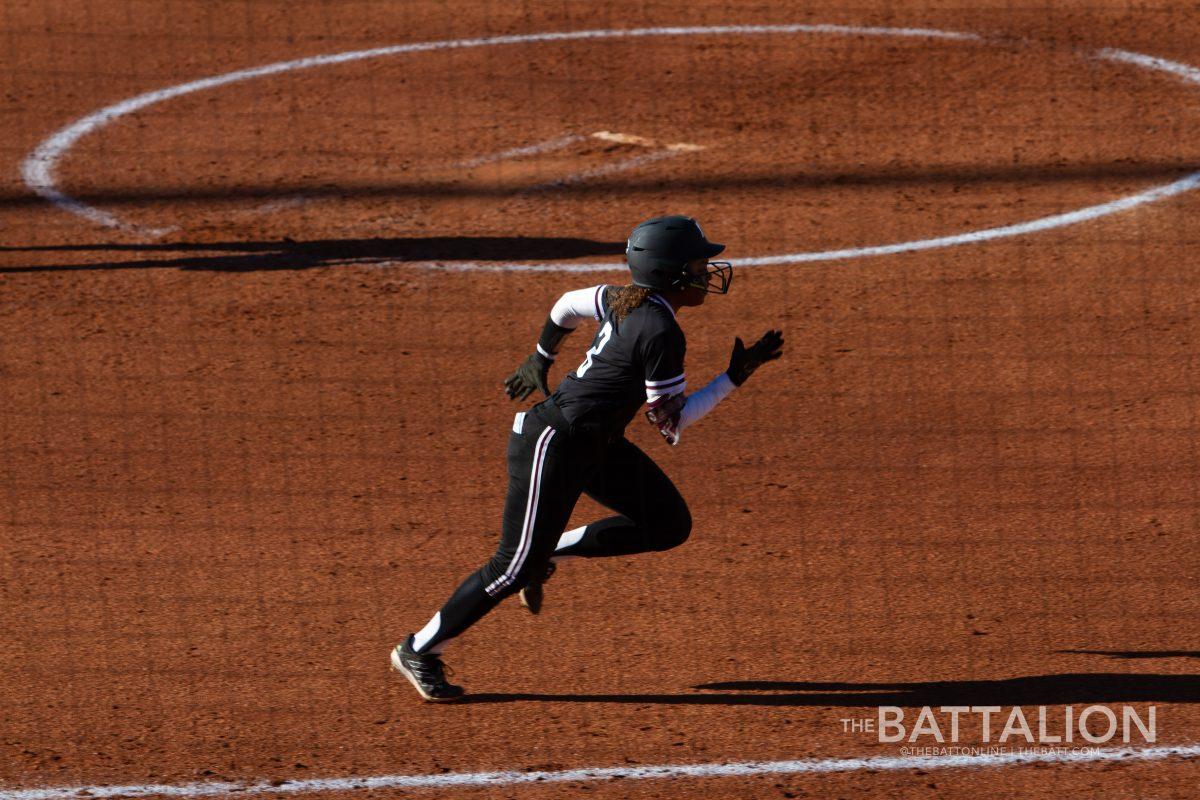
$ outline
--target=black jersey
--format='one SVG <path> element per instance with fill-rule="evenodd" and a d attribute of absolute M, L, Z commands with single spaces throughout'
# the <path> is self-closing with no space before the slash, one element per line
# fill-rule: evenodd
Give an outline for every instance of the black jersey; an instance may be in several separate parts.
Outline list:
<path fill-rule="evenodd" d="M 684 358 L 686 346 L 683 332 L 669 303 L 657 294 L 651 296 L 619 323 L 614 319 L 607 301 L 609 291 L 606 287 L 596 293 L 598 315 L 601 325 L 584 360 L 577 369 L 566 376 L 554 392 L 553 400 L 572 427 L 608 434 L 620 434 L 635 415 L 643 403 L 654 405 L 685 390 Z"/>

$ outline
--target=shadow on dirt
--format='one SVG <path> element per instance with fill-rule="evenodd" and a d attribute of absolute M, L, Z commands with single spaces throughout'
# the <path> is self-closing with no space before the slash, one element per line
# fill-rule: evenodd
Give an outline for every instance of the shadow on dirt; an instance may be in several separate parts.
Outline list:
<path fill-rule="evenodd" d="M 1200 676 L 1188 675 L 1086 673 L 1020 677 L 998 680 L 873 683 L 781 681 L 746 681 L 697 684 L 695 694 L 580 694 L 488 693 L 468 695 L 462 701 L 473 703 L 534 702 L 616 703 L 630 704 L 865 707 L 890 706 L 904 707 L 1053 705 L 1131 702 L 1200 703 Z"/>
<path fill-rule="evenodd" d="M 438 237 L 296 240 L 197 243 L 185 242 L 145 244 L 89 244 L 34 247 L 0 247 L 0 253 L 66 252 L 95 253 L 184 254 L 171 257 L 54 264 L 35 266 L 0 267 L 0 273 L 32 273 L 41 272 L 170 268 L 235 272 L 269 270 L 300 270 L 323 267 L 390 262 L 487 262 L 571 259 L 581 257 L 614 257 L 623 255 L 625 243 L 561 237 L 464 236 L 460 237 Z M 622 265 L 614 260 L 614 270 Z"/>
<path fill-rule="evenodd" d="M 782 164 L 768 169 L 708 170 L 698 174 L 664 177 L 660 175 L 629 175 L 597 176 L 586 181 L 564 182 L 551 188 L 562 197 L 582 197 L 615 193 L 660 195 L 664 190 L 680 191 L 825 190 L 832 187 L 971 186 L 1007 183 L 1026 185 L 1107 181 L 1157 181 L 1173 179 L 1200 169 L 1196 158 L 1137 159 L 1131 156 L 1113 159 L 1075 162 L 1055 161 L 1035 163 L 952 163 L 917 165 L 866 164 L 797 169 L 795 164 Z M 304 184 L 133 186 L 81 191 L 71 196 L 89 205 L 136 207 L 171 203 L 188 204 L 235 200 L 252 201 L 287 200 L 299 196 L 309 200 L 340 201 L 369 198 L 513 198 L 546 191 L 544 186 L 521 181 L 495 181 L 484 176 L 464 177 L 441 179 L 323 184 Z M 46 201 L 30 191 L 0 191 L 0 208 L 32 206 Z"/>
<path fill-rule="evenodd" d="M 1104 650 L 1069 649 L 1053 651 L 1062 654 L 1074 654 L 1097 655 L 1120 659 L 1154 659 L 1181 658 L 1200 659 L 1200 651 L 1170 650 L 1155 651 L 1145 650 L 1111 651 Z"/>

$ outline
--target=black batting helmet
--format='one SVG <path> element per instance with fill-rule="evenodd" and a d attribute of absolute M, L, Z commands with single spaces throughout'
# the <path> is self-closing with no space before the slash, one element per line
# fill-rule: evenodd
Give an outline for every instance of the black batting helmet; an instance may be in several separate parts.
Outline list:
<path fill-rule="evenodd" d="M 710 264 L 706 275 L 693 277 L 686 274 L 687 263 L 699 259 L 709 259 L 725 250 L 725 245 L 708 241 L 695 218 L 679 215 L 654 217 L 635 227 L 627 240 L 626 255 L 633 278 L 634 285 L 650 289 L 667 290 L 691 285 L 716 293 L 726 293 L 732 276 L 731 267 L 728 262 L 715 262 Z"/>

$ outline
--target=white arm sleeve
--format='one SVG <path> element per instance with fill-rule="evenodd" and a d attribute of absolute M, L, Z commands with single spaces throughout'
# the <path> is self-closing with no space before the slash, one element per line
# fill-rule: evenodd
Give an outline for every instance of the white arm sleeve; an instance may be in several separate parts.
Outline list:
<path fill-rule="evenodd" d="M 555 324 L 564 328 L 573 329 L 589 317 L 598 321 L 603 319 L 603 304 L 606 285 L 602 285 L 571 291 L 562 295 L 552 308 L 550 318 Z"/>
<path fill-rule="evenodd" d="M 687 396 L 685 404 L 680 414 L 677 430 L 681 431 L 696 422 L 708 413 L 736 388 L 726 372 L 723 372 L 699 390 Z"/>

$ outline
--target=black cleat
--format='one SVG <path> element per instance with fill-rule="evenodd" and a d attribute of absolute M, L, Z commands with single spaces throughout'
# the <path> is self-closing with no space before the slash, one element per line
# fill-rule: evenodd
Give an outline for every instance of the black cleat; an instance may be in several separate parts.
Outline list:
<path fill-rule="evenodd" d="M 435 702 L 451 702 L 460 698 L 465 693 L 462 687 L 448 683 L 446 679 L 446 668 L 438 654 L 418 654 L 412 648 L 414 636 L 410 635 L 404 642 L 393 649 L 390 656 L 391 668 L 405 677 L 426 701 Z"/>
<path fill-rule="evenodd" d="M 530 581 L 519 593 L 520 604 L 535 615 L 539 614 L 542 607 L 544 595 L 543 584 L 555 573 L 556 565 L 552 562 L 547 562 L 544 572 L 541 576 Z"/>

